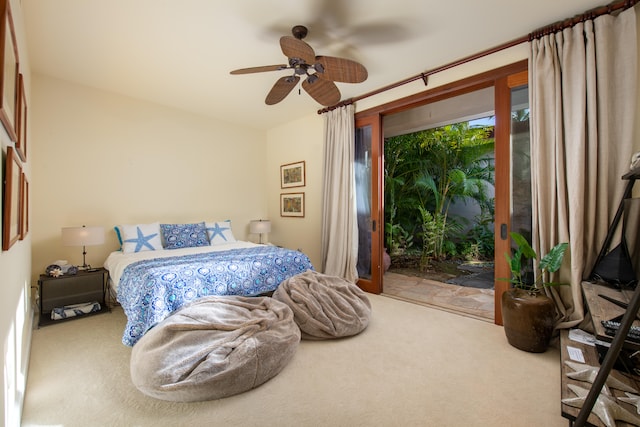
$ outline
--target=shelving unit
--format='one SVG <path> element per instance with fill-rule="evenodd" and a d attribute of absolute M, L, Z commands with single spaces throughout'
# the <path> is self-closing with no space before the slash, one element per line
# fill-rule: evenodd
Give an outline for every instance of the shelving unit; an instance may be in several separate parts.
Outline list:
<path fill-rule="evenodd" d="M 635 290 L 629 291 L 618 290 L 608 286 L 602 286 L 588 282 L 582 282 L 582 288 L 588 310 L 591 315 L 596 336 L 599 340 L 612 342 L 602 362 L 599 371 L 580 410 L 562 405 L 562 415 L 570 419 L 572 427 L 582 427 L 586 425 L 599 426 L 605 425 L 591 412 L 609 375 L 624 380 L 638 391 L 640 384 L 640 377 L 634 376 L 623 376 L 614 369 L 617 360 L 623 347 L 635 350 L 640 350 L 640 344 L 626 340 L 629 331 L 637 317 L 640 306 L 640 285 L 636 286 Z M 631 197 L 635 181 L 640 178 L 640 168 L 635 168 L 621 177 L 628 181 L 618 208 L 594 266 L 598 264 L 606 255 L 609 250 L 610 245 L 624 212 L 624 206 L 625 200 Z M 562 356 L 562 397 L 576 397 L 569 390 L 567 386 L 571 380 L 566 377 L 565 361 L 569 357 L 567 353 L 567 345 L 578 346 L 574 341 L 569 342 L 568 333 L 564 333 L 561 338 Z M 606 334 L 602 325 L 601 320 L 609 320 L 622 315 L 618 331 L 613 338 Z M 595 347 L 581 346 L 587 364 L 598 366 L 598 356 Z M 628 304 L 626 310 L 598 296 L 605 295 Z M 631 413 L 637 413 L 637 407 L 618 401 L 622 406 L 626 406 Z M 593 270 L 589 277 L 595 279 Z M 622 422 L 616 425 L 629 425 Z M 581 386 L 586 388 L 583 382 Z"/>
<path fill-rule="evenodd" d="M 561 408 L 562 416 L 568 419 L 573 426 L 605 426 L 596 415 L 591 414 L 591 410 L 608 375 L 616 378 L 640 391 L 640 376 L 631 376 L 613 369 L 616 360 L 623 346 L 632 349 L 638 348 L 638 344 L 627 340 L 622 340 L 617 349 L 614 345 L 614 339 L 606 334 L 600 320 L 609 320 L 615 317 L 626 314 L 624 309 L 598 296 L 602 294 L 623 302 L 630 302 L 634 295 L 634 291 L 620 291 L 608 286 L 604 286 L 584 281 L 582 285 L 586 304 L 591 314 L 596 338 L 601 341 L 611 342 L 612 346 L 604 360 L 600 369 L 601 372 L 607 372 L 598 384 L 598 378 L 591 387 L 591 391 L 597 389 L 598 393 L 593 392 L 595 397 L 592 404 L 588 399 L 583 406 L 583 418 L 577 421 L 582 410 L 562 403 Z M 574 384 L 584 388 L 589 388 L 589 384 L 568 378 L 566 374 L 574 371 L 563 362 L 571 360 L 568 353 L 567 346 L 579 349 L 585 358 L 585 364 L 593 366 L 599 366 L 599 357 L 595 347 L 570 340 L 568 331 L 561 331 L 561 352 L 562 376 L 561 399 L 577 397 L 569 388 L 568 384 Z M 637 408 L 627 403 L 619 402 L 621 406 L 633 413 L 637 413 Z M 614 397 L 625 397 L 624 393 L 619 390 L 610 390 Z M 617 423 L 621 426 L 631 426 L 626 423 Z M 633 315 L 630 322 L 632 323 L 636 315 Z M 626 331 L 621 336 L 626 337 Z M 612 358 L 608 362 L 607 358 Z"/>

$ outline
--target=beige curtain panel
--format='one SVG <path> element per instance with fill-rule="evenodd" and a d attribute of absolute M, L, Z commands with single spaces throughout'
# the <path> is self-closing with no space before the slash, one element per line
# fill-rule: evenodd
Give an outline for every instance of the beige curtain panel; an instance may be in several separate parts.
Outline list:
<path fill-rule="evenodd" d="M 354 162 L 355 132 L 354 108 L 351 104 L 325 113 L 324 118 L 324 134 L 325 138 L 323 168 L 322 242 L 322 270 L 325 274 L 344 278 L 354 283 L 358 277 L 356 267 L 358 252 L 358 243 L 355 201 Z"/>
<path fill-rule="evenodd" d="M 569 242 L 569 256 L 565 257 L 564 277 L 556 278 L 572 285 L 553 288 L 550 294 L 555 300 L 561 314 L 556 327 L 565 328 L 579 324 L 584 318 L 581 289 L 582 280 L 591 271 L 626 186 L 621 177 L 628 171 L 632 154 L 639 149 L 636 128 L 638 86 L 636 8 L 630 8 L 616 16 L 608 14 L 532 41 L 530 55 L 531 154 L 532 176 L 533 242 L 539 253 L 546 253 L 557 243 Z"/>

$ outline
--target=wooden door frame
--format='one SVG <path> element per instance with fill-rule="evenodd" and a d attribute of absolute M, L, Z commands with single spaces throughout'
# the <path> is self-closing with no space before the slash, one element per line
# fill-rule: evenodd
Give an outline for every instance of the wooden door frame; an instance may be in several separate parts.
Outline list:
<path fill-rule="evenodd" d="M 511 189 L 511 90 L 528 84 L 528 70 L 518 72 L 498 78 L 495 83 L 495 113 L 496 117 L 495 132 L 495 175 L 509 178 L 507 179 L 496 180 L 495 194 L 506 194 L 510 197 L 496 199 L 494 225 L 495 229 L 494 236 L 494 248 L 495 254 L 511 253 L 511 241 L 509 235 L 511 228 Z M 494 306 L 494 324 L 503 325 L 501 306 L 502 294 L 511 287 L 509 281 L 496 279 L 494 286 L 495 301 Z M 496 256 L 494 267 L 495 278 L 509 278 L 511 274 L 510 269 L 504 257 Z M 505 117 L 510 119 L 506 120 L 498 120 Z"/>
<path fill-rule="evenodd" d="M 372 160 L 372 168 L 377 172 L 377 177 L 372 184 L 377 184 L 378 188 L 372 187 L 372 192 L 378 199 L 377 223 L 384 226 L 384 217 L 383 146 L 382 120 L 384 116 L 489 87 L 495 87 L 495 101 L 496 123 L 495 133 L 496 156 L 496 176 L 500 173 L 506 173 L 509 178 L 511 164 L 510 155 L 510 120 L 498 120 L 498 113 L 503 114 L 510 118 L 510 89 L 527 83 L 528 60 L 521 61 L 492 70 L 432 89 L 371 108 L 355 114 L 356 123 L 372 124 L 372 140 L 376 134 L 379 141 L 380 156 Z M 501 253 L 510 246 L 509 240 L 500 239 L 500 226 L 505 223 L 507 236 L 510 228 L 511 205 L 510 196 L 510 178 L 501 180 L 496 189 L 496 194 L 508 194 L 495 206 L 495 253 Z M 495 324 L 502 325 L 502 316 L 500 302 L 502 293 L 509 287 L 509 282 L 495 279 Z M 495 277 L 509 277 L 508 267 L 504 257 L 495 256 Z M 384 234 L 379 233 L 377 252 L 372 252 L 372 265 L 375 260 L 381 266 Z M 371 283 L 366 285 L 371 288 L 373 293 L 380 293 L 383 289 L 382 276 L 379 272 L 379 282 L 375 281 L 373 273 Z M 373 205 L 372 213 L 376 210 Z"/>

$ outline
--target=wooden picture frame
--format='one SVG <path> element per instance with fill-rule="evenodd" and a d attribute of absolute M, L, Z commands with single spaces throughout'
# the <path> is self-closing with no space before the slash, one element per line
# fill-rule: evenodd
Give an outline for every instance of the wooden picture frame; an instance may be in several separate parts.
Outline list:
<path fill-rule="evenodd" d="M 282 165 L 280 169 L 281 188 L 301 187 L 306 185 L 306 167 L 305 161 L 298 162 Z"/>
<path fill-rule="evenodd" d="M 22 211 L 22 190 L 21 186 L 22 182 L 22 169 L 18 155 L 13 147 L 8 147 L 7 151 L 5 172 L 4 185 L 3 227 L 2 250 L 4 251 L 9 250 L 14 243 L 20 238 L 22 221 L 21 215 Z"/>
<path fill-rule="evenodd" d="M 20 72 L 18 80 L 18 96 L 16 120 L 17 137 L 15 146 L 19 156 L 23 162 L 27 162 L 27 109 L 26 96 L 24 86 L 24 76 Z"/>
<path fill-rule="evenodd" d="M 23 172 L 21 175 L 21 214 L 20 212 L 21 221 L 20 240 L 22 240 L 27 236 L 29 229 L 29 183 L 25 173 Z"/>
<path fill-rule="evenodd" d="M 280 216 L 285 217 L 305 217 L 305 192 L 299 193 L 281 193 L 280 198 Z"/>
<path fill-rule="evenodd" d="M 10 8 L 9 0 L 0 0 L 0 111 L 0 119 L 10 139 L 15 142 L 17 140 L 16 131 L 16 126 L 18 91 L 19 61 L 13 20 Z"/>

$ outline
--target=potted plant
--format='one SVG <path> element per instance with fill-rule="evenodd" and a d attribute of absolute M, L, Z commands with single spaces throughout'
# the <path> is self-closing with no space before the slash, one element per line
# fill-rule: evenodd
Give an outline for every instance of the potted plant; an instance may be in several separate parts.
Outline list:
<path fill-rule="evenodd" d="M 569 243 L 562 243 L 555 246 L 545 255 L 539 259 L 538 267 L 539 273 L 535 279 L 532 278 L 532 271 L 526 268 L 529 260 L 539 258 L 524 236 L 516 232 L 511 232 L 510 235 L 516 245 L 516 249 L 513 255 L 505 254 L 511 273 L 511 279 L 503 279 L 511 282 L 513 287 L 502 294 L 501 301 L 502 305 L 503 324 L 508 342 L 513 346 L 519 349 L 530 352 L 545 352 L 552 337 L 556 312 L 555 303 L 542 291 L 544 287 L 561 285 L 563 283 L 545 282 L 543 278 L 545 273 L 556 273 L 562 264 L 563 258 Z"/>

